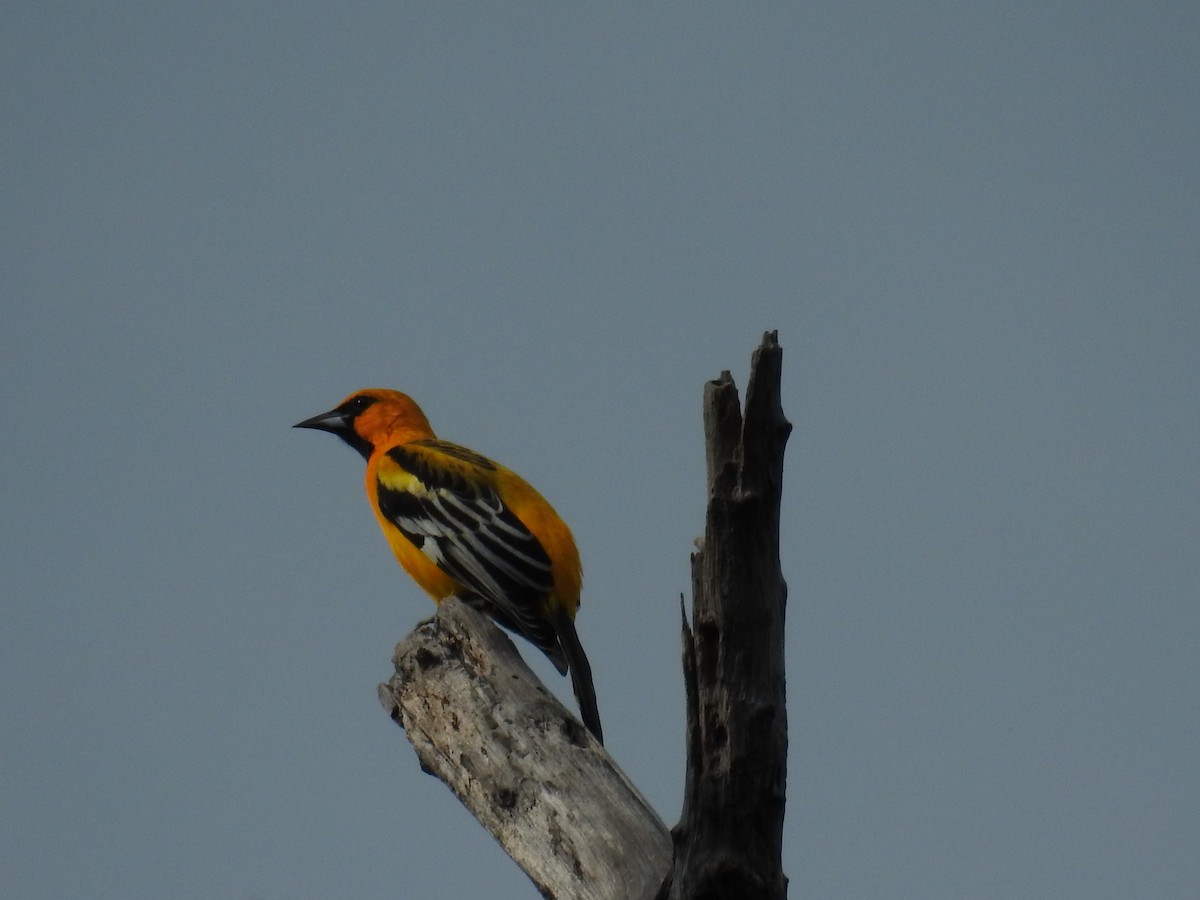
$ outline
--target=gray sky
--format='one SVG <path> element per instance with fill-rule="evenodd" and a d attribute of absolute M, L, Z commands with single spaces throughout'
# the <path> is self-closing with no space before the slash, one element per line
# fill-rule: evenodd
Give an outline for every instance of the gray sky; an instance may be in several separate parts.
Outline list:
<path fill-rule="evenodd" d="M 611 5 L 11 3 L 0 16 L 4 403 L 0 610 L 0 894 L 25 898 L 535 897 L 533 887 L 415 758 L 374 697 L 396 641 L 433 608 L 391 559 L 362 495 L 360 459 L 331 437 L 288 428 L 363 386 L 399 387 L 419 399 L 440 434 L 498 458 L 535 482 L 576 530 L 587 573 L 579 629 L 592 660 L 610 751 L 671 824 L 678 818 L 684 760 L 677 608 L 703 511 L 701 384 L 729 367 L 743 389 L 749 355 L 765 329 L 779 328 L 791 436 L 784 504 L 791 745 L 785 856 L 794 898 L 1184 898 L 1200 884 L 1200 605 L 1200 333 L 1197 150 L 1200 145 L 1200 8 L 1187 4 L 761 4 Z M 563 698 L 570 687 L 526 646 L 525 656 Z"/>

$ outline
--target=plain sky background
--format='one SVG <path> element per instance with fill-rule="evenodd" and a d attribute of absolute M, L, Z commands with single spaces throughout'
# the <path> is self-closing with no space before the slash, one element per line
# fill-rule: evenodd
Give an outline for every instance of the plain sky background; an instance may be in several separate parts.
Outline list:
<path fill-rule="evenodd" d="M 1189 3 L 644 3 L 8 3 L 0 16 L 3 460 L 0 530 L 0 895 L 15 898 L 528 898 L 533 887 L 441 785 L 426 775 L 374 696 L 396 642 L 433 608 L 393 562 L 362 497 L 360 458 L 332 437 L 289 428 L 363 386 L 400 387 L 421 401 L 440 434 L 500 459 L 532 480 L 575 528 L 587 572 L 579 629 L 590 654 L 611 752 L 670 824 L 679 817 L 683 763 L 678 604 L 703 516 L 702 383 L 728 367 L 744 390 L 748 357 L 766 329 L 779 329 L 791 436 L 784 498 L 783 565 L 788 582 L 790 761 L 785 860 L 793 898 L 1187 898 L 1200 892 L 1200 9 Z M 526 646 L 524 655 L 564 699 L 570 686 Z"/>

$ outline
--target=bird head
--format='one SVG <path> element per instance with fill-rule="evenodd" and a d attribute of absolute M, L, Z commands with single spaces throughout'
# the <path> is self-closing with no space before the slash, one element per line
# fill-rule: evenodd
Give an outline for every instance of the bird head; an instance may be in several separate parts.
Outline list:
<path fill-rule="evenodd" d="M 369 458 L 374 447 L 385 442 L 394 443 L 433 438 L 434 434 L 421 408 L 408 395 L 393 390 L 374 388 L 356 391 L 334 408 L 298 423 L 292 427 L 320 430 L 335 434 L 365 457 Z"/>

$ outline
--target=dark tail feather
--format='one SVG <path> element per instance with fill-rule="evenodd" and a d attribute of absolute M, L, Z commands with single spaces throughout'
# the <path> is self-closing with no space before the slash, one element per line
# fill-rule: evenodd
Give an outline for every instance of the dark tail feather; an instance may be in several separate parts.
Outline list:
<path fill-rule="evenodd" d="M 571 616 L 562 608 L 556 608 L 552 614 L 553 625 L 567 662 L 582 721 L 599 742 L 603 745 L 603 735 L 589 661 L 580 642 Z"/>

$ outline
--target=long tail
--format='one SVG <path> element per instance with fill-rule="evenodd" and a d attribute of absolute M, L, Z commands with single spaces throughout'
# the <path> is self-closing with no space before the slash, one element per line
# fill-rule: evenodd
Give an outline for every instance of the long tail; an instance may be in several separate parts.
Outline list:
<path fill-rule="evenodd" d="M 558 607 L 552 613 L 552 624 L 566 658 L 574 690 L 583 723 L 602 745 L 603 735 L 590 665 L 577 633 L 572 618 L 564 608 Z"/>

